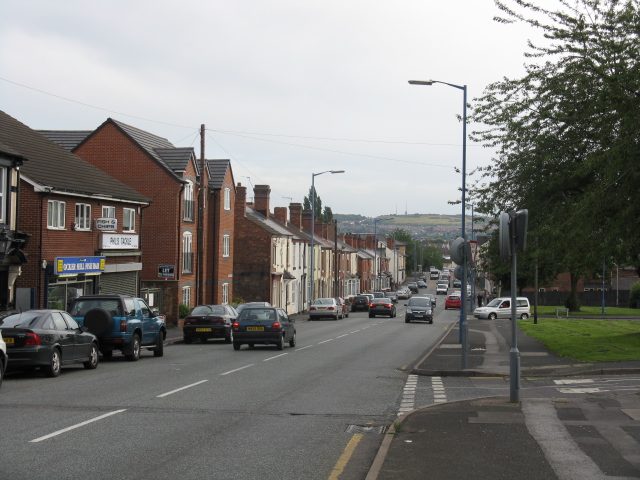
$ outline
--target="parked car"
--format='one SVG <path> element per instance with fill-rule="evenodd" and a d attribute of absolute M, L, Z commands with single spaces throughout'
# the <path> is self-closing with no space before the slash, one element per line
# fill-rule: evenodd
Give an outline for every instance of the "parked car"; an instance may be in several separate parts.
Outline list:
<path fill-rule="evenodd" d="M 417 283 L 413 282 L 411 282 L 407 285 L 411 293 L 418 293 L 418 287 Z"/>
<path fill-rule="evenodd" d="M 1 386 L 7 366 L 8 361 L 6 348 L 6 344 L 2 336 L 2 333 L 0 329 L 0 386 Z"/>
<path fill-rule="evenodd" d="M 430 294 L 423 294 L 422 296 L 430 299 L 432 304 L 432 307 L 436 308 L 437 299 L 436 295 Z"/>
<path fill-rule="evenodd" d="M 412 297 L 405 306 L 407 307 L 405 313 L 405 323 L 409 323 L 413 320 L 423 320 L 428 321 L 431 325 L 433 322 L 433 312 L 430 298 L 424 297 Z"/>
<path fill-rule="evenodd" d="M 397 292 L 398 296 L 398 299 L 407 299 L 411 298 L 411 291 L 407 288 L 409 287 L 400 287 Z"/>
<path fill-rule="evenodd" d="M 484 307 L 477 307 L 474 311 L 474 317 L 481 319 L 489 319 L 494 320 L 497 318 L 511 318 L 512 309 L 511 308 L 511 297 L 500 297 L 491 301 Z M 516 313 L 518 318 L 527 319 L 531 314 L 529 301 L 527 297 L 516 297 Z"/>
<path fill-rule="evenodd" d="M 235 309 L 238 314 L 240 314 L 244 308 L 253 307 L 269 307 L 272 305 L 268 302 L 249 302 L 245 303 L 240 303 Z"/>
<path fill-rule="evenodd" d="M 163 356 L 164 339 L 166 338 L 166 329 L 164 317 L 159 315 L 159 311 L 152 311 L 147 304 L 144 299 L 125 295 L 89 295 L 75 298 L 70 308 L 69 312 L 81 326 L 86 326 L 90 332 L 98 337 L 100 352 L 105 358 L 111 357 L 114 350 L 121 350 L 128 361 L 138 361 L 142 347 L 151 350 L 157 358 Z"/>
<path fill-rule="evenodd" d="M 362 310 L 368 311 L 369 309 L 370 297 L 363 295 L 357 295 L 352 299 L 351 306 L 351 311 L 356 312 Z"/>
<path fill-rule="evenodd" d="M 391 318 L 396 317 L 396 308 L 391 300 L 387 298 L 376 298 L 370 303 L 369 310 L 369 318 L 373 318 L 377 315 L 386 315 Z"/>
<path fill-rule="evenodd" d="M 243 344 L 247 344 L 250 348 L 254 348 L 256 344 L 262 344 L 266 345 L 273 344 L 280 350 L 284 349 L 284 344 L 288 343 L 290 347 L 295 347 L 296 343 L 296 330 L 294 324 L 294 320 L 289 318 L 285 311 L 281 308 L 269 307 L 247 307 L 241 312 L 232 326 L 233 332 L 233 346 L 234 350 L 239 350 Z"/>
<path fill-rule="evenodd" d="M 99 361 L 98 337 L 88 331 L 87 327 L 82 327 L 65 311 L 50 309 L 30 310 L 9 315 L 0 320 L 0 326 L 9 357 L 8 368 L 13 369 L 24 367 L 40 367 L 47 377 L 57 377 L 63 365 L 82 363 L 86 369 L 95 369 Z"/>
<path fill-rule="evenodd" d="M 390 299 L 394 304 L 397 303 L 398 299 L 398 295 L 397 292 L 392 291 L 389 291 L 385 292 L 385 297 Z"/>
<path fill-rule="evenodd" d="M 459 293 L 456 294 L 448 295 L 445 301 L 445 309 L 453 308 L 457 308 L 460 309 L 461 307 L 461 297 Z"/>
<path fill-rule="evenodd" d="M 385 293 L 383 292 L 372 292 L 373 298 L 385 298 Z"/>
<path fill-rule="evenodd" d="M 442 294 L 447 295 L 448 291 L 448 285 L 446 284 L 438 284 L 436 288 L 436 295 Z"/>
<path fill-rule="evenodd" d="M 340 306 L 342 311 L 343 318 L 347 318 L 349 315 L 349 307 L 345 301 L 345 299 L 341 297 L 335 297 L 335 299 Z"/>
<path fill-rule="evenodd" d="M 314 300 L 310 308 L 310 321 L 318 318 L 329 317 L 335 320 L 342 319 L 343 317 L 342 308 L 334 298 L 319 298 Z"/>
<path fill-rule="evenodd" d="M 226 305 L 199 305 L 194 308 L 188 316 L 184 319 L 183 332 L 184 343 L 189 344 L 196 338 L 204 343 L 211 338 L 224 338 L 225 343 L 231 344 L 233 339 L 232 325 L 235 321 L 238 315 L 236 311 L 232 306 Z"/>
<path fill-rule="evenodd" d="M 428 286 L 426 282 L 422 280 L 419 280 L 415 283 L 417 283 L 418 288 L 427 288 Z"/>

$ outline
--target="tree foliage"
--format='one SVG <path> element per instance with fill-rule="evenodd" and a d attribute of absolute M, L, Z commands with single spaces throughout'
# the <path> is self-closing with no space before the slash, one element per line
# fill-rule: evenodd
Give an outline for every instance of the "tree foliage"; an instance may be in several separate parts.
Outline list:
<path fill-rule="evenodd" d="M 529 212 L 529 246 L 534 250 L 528 254 L 539 262 L 543 257 L 550 265 L 550 273 L 571 272 L 574 296 L 577 279 L 597 269 L 606 258 L 618 262 L 632 261 L 636 268 L 640 268 L 640 237 L 635 226 L 640 215 L 640 202 L 635 201 L 640 178 L 637 161 L 640 156 L 640 82 L 639 49 L 640 17 L 638 0 L 558 0 L 556 9 L 545 9 L 523 0 L 494 0 L 504 15 L 496 20 L 503 23 L 522 22 L 543 33 L 540 43 L 530 42 L 525 56 L 528 60 L 523 78 L 505 78 L 486 87 L 482 97 L 476 99 L 470 120 L 481 125 L 471 137 L 498 152 L 492 165 L 482 169 L 481 178 L 469 193 L 479 212 L 496 217 L 500 211 L 527 208 Z"/>

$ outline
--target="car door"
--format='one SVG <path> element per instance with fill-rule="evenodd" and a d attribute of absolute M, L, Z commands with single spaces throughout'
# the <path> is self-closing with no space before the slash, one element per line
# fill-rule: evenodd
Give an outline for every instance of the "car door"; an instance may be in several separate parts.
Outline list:
<path fill-rule="evenodd" d="M 92 335 L 82 331 L 80 326 L 77 321 L 66 312 L 60 312 L 67 324 L 69 331 L 72 331 L 74 335 L 74 358 L 88 358 L 90 355 L 90 350 L 92 342 Z"/>
<path fill-rule="evenodd" d="M 143 299 L 137 297 L 136 299 L 138 305 L 137 310 L 141 311 L 142 319 L 142 338 L 141 340 L 143 345 L 150 345 L 155 344 L 159 330 L 159 326 L 158 326 L 151 310 Z"/>
<path fill-rule="evenodd" d="M 290 341 L 293 336 L 294 330 L 293 325 L 285 311 L 281 309 L 278 309 L 279 322 L 280 322 L 285 333 L 285 341 Z"/>
<path fill-rule="evenodd" d="M 75 332 L 69 328 L 61 312 L 54 311 L 50 313 L 54 328 L 55 328 L 54 343 L 56 343 L 60 346 L 62 359 L 64 361 L 76 359 L 78 356 L 75 347 Z"/>
<path fill-rule="evenodd" d="M 500 305 L 497 312 L 497 316 L 500 318 L 510 318 L 511 313 L 510 302 L 509 300 L 504 300 Z"/>

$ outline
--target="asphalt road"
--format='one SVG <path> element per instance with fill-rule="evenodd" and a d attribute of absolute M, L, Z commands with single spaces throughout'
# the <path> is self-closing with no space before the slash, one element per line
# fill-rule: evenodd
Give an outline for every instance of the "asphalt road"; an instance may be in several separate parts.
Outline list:
<path fill-rule="evenodd" d="M 459 314 L 457 310 L 443 310 L 444 297 L 439 295 L 434 324 L 404 322 L 404 301 L 399 301 L 397 318 L 368 318 L 366 313 L 351 314 L 348 320 L 297 322 L 298 345 L 278 352 L 273 346 L 234 351 L 231 345 L 217 342 L 169 345 L 161 359 L 146 351 L 136 363 L 127 362 L 119 355 L 101 362 L 97 369 L 89 372 L 81 367 L 65 367 L 58 378 L 46 379 L 39 372 L 8 374 L 0 391 L 0 417 L 3 425 L 0 443 L 0 478 L 23 479 L 131 479 L 291 479 L 364 478 L 383 437 L 370 431 L 393 422 L 401 408 L 414 400 L 407 388 L 409 377 L 404 369 L 428 350 Z"/>

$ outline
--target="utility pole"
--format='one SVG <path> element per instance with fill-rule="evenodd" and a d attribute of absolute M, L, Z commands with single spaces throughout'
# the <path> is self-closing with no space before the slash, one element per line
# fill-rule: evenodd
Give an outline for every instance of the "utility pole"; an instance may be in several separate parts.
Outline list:
<path fill-rule="evenodd" d="M 339 267 L 338 244 L 338 223 L 336 219 L 334 219 L 334 241 L 335 239 L 334 248 L 334 277 L 335 275 L 334 284 L 334 297 L 339 297 L 339 283 L 338 285 L 339 279 Z"/>
<path fill-rule="evenodd" d="M 205 125 L 202 123 L 200 132 L 201 140 L 200 173 L 199 186 L 199 195 L 198 202 L 199 206 L 198 213 L 198 250 L 196 276 L 196 304 L 200 305 L 205 303 L 204 298 L 204 286 L 205 282 L 203 277 L 204 273 L 204 206 L 204 202 L 206 193 L 204 180 L 205 174 Z"/>

